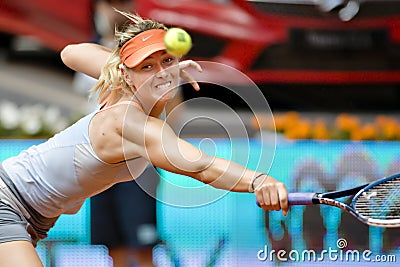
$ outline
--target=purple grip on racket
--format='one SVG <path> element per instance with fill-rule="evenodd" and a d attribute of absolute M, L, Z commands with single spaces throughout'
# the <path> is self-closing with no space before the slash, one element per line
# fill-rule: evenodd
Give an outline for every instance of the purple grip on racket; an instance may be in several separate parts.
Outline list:
<path fill-rule="evenodd" d="M 313 199 L 315 195 L 315 193 L 302 193 L 298 192 L 296 193 L 288 193 L 288 204 L 291 205 L 310 205 L 314 204 L 313 201 Z M 260 206 L 258 201 L 257 201 L 256 205 Z"/>
<path fill-rule="evenodd" d="M 315 193 L 302 193 L 299 192 L 295 193 L 289 193 L 288 196 L 288 204 L 291 205 L 310 205 L 314 204 L 313 202 L 313 198 L 315 195 Z"/>

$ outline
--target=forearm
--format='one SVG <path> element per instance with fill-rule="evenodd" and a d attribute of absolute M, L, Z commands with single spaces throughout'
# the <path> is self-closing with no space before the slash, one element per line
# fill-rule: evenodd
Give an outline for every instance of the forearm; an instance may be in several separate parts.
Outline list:
<path fill-rule="evenodd" d="M 282 209 L 284 215 L 286 215 L 288 210 L 287 191 L 285 185 L 264 173 L 257 172 L 247 169 L 240 165 L 220 158 L 215 158 L 212 164 L 208 168 L 201 172 L 199 176 L 200 180 L 217 188 L 238 192 L 254 192 L 258 202 L 261 207 L 266 210 L 277 210 Z"/>
<path fill-rule="evenodd" d="M 67 46 L 61 51 L 60 55 L 62 60 L 65 65 L 75 71 L 83 73 L 97 79 L 99 78 L 101 72 L 101 68 L 103 67 L 111 53 L 110 49 L 100 45 L 92 43 L 82 43 L 78 44 L 72 44 Z"/>
<path fill-rule="evenodd" d="M 237 192 L 250 192 L 254 191 L 253 186 L 256 186 L 266 177 L 259 177 L 260 179 L 254 180 L 254 178 L 262 174 L 262 173 L 247 169 L 241 165 L 221 158 L 215 158 L 212 164 L 206 169 L 200 173 L 200 180 L 214 187 L 226 190 Z M 256 183 L 253 184 L 253 180 Z"/>

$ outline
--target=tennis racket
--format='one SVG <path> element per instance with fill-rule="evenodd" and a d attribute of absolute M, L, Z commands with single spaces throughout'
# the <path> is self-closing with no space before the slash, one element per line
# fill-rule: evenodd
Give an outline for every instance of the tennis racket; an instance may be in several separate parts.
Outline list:
<path fill-rule="evenodd" d="M 368 184 L 345 190 L 322 193 L 305 193 L 297 192 L 288 194 L 288 202 L 290 206 L 301 205 L 311 205 L 320 204 L 338 207 L 344 211 L 350 213 L 363 223 L 374 226 L 392 228 L 400 227 L 400 174 L 396 174 Z M 339 200 L 339 198 L 346 198 L 346 200 Z"/>

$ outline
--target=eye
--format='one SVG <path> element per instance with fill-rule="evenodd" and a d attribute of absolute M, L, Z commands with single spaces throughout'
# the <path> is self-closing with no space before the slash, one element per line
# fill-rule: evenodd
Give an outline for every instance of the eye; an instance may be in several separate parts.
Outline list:
<path fill-rule="evenodd" d="M 165 58 L 163 62 L 166 63 L 170 63 L 175 61 L 175 57 L 168 57 L 166 58 Z"/>
<path fill-rule="evenodd" d="M 151 70 L 153 66 L 152 64 L 145 64 L 143 65 L 142 65 L 141 69 L 144 70 Z"/>

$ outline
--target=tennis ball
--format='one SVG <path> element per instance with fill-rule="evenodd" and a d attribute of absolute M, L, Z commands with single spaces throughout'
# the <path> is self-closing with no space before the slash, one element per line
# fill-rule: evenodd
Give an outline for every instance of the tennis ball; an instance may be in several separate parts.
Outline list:
<path fill-rule="evenodd" d="M 180 28 L 175 27 L 173 28 L 169 28 L 164 37 L 164 42 L 168 53 L 175 56 L 182 56 L 188 53 L 192 46 L 192 41 L 190 35 L 184 30 Z"/>

